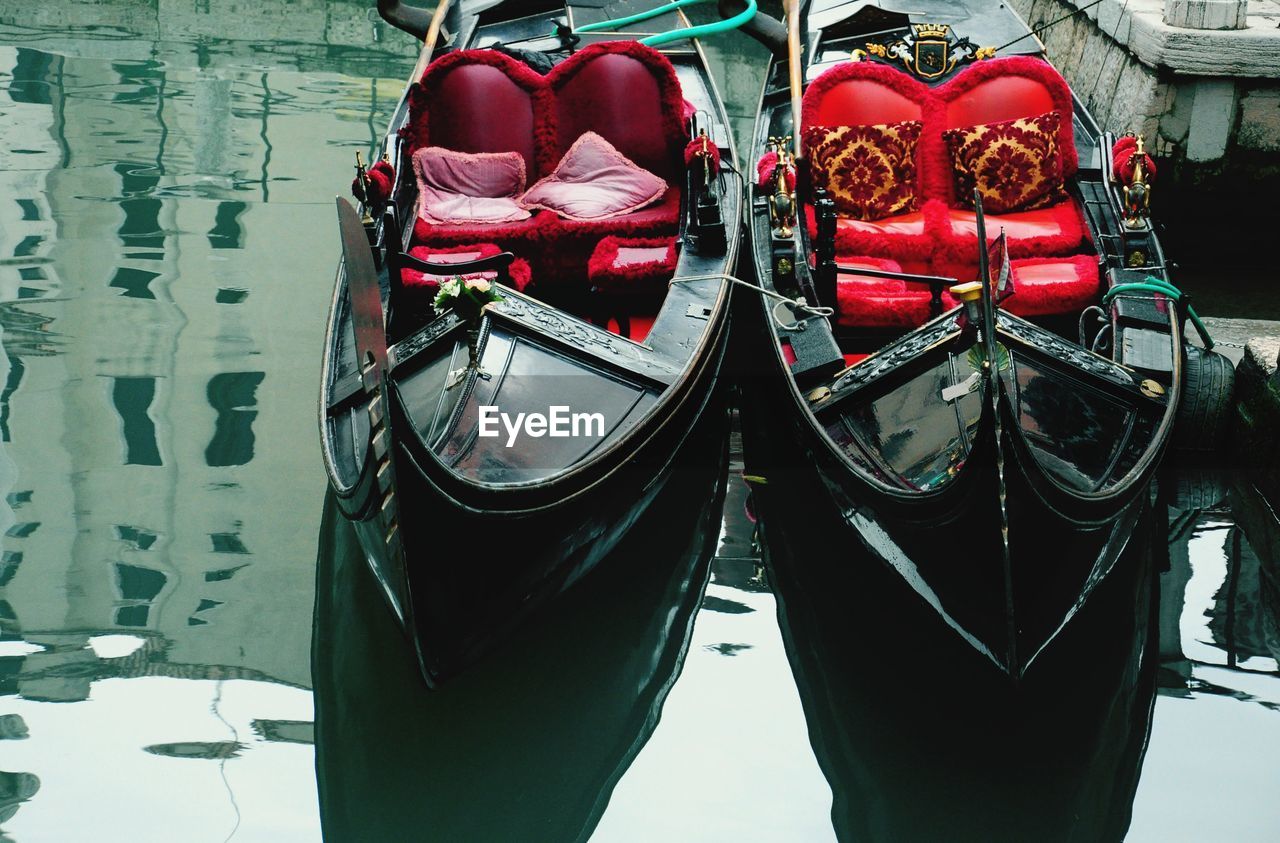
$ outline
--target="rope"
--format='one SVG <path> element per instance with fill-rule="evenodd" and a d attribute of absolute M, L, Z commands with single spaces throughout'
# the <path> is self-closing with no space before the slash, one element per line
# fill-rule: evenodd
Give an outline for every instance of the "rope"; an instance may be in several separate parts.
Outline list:
<path fill-rule="evenodd" d="M 1073 12 L 1056 19 L 1010 41 L 995 48 L 996 53 L 1028 37 L 1037 36 L 1058 24 L 1083 13 L 1089 9 L 1100 4 L 1104 0 L 1096 0 L 1085 6 L 1078 8 Z"/>
<path fill-rule="evenodd" d="M 1103 297 L 1103 305 L 1109 305 L 1117 296 L 1131 292 L 1149 292 L 1164 295 L 1176 303 L 1181 304 L 1184 293 L 1171 283 L 1149 275 L 1144 281 L 1121 284 L 1109 290 Z M 1205 326 L 1191 305 L 1187 302 L 1184 306 L 1188 317 L 1197 331 L 1207 350 L 1211 350 L 1215 344 Z"/>
<path fill-rule="evenodd" d="M 807 316 L 789 325 L 782 323 L 771 310 L 771 315 L 775 324 L 782 330 L 803 330 L 800 326 L 815 318 L 828 318 L 834 315 L 835 311 L 832 307 L 809 305 L 803 297 L 792 299 L 758 285 L 724 273 L 714 273 L 702 275 L 673 277 L 668 283 L 669 287 L 679 283 L 710 280 L 724 280 L 736 285 L 752 289 L 768 297 L 791 305 L 794 309 L 804 312 Z"/>

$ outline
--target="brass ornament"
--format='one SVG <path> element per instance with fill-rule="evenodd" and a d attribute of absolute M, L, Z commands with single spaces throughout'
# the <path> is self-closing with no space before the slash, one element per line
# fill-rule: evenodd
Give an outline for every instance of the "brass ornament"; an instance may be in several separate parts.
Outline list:
<path fill-rule="evenodd" d="M 865 55 L 876 58 L 887 63 L 898 64 L 917 77 L 926 80 L 936 80 L 949 74 L 962 64 L 995 56 L 995 47 L 975 47 L 968 38 L 956 38 L 949 24 L 921 23 L 911 25 L 911 33 L 896 42 L 885 44 L 873 42 L 866 43 Z M 864 51 L 855 50 L 855 55 Z"/>
<path fill-rule="evenodd" d="M 1144 379 L 1140 385 L 1140 390 L 1144 396 L 1154 399 L 1162 397 L 1165 393 L 1164 387 L 1157 382 L 1151 379 Z"/>

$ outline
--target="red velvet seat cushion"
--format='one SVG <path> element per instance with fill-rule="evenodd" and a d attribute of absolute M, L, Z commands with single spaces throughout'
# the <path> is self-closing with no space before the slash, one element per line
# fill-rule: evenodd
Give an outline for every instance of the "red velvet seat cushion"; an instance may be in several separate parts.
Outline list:
<path fill-rule="evenodd" d="M 866 255 L 912 261 L 928 261 L 934 252 L 936 236 L 943 230 L 947 209 L 939 200 L 931 200 L 924 203 L 919 211 L 896 215 L 876 220 L 859 220 L 847 217 L 838 217 L 836 231 L 836 249 L 838 254 Z M 810 238 L 816 237 L 816 216 L 812 206 L 804 205 Z"/>
<path fill-rule="evenodd" d="M 668 188 L 659 201 L 627 214 L 596 220 L 575 220 L 553 216 L 548 223 L 551 237 L 568 236 L 575 238 L 598 237 L 609 235 L 636 237 L 647 237 L 675 233 L 680 216 L 681 190 L 673 186 Z"/>
<path fill-rule="evenodd" d="M 1099 265 L 1096 256 L 1081 255 L 1065 258 L 1037 258 L 1010 260 L 1010 267 L 1014 293 L 1000 305 L 1014 314 L 1026 317 L 1077 313 L 1098 301 L 1100 284 Z"/>
<path fill-rule="evenodd" d="M 901 279 L 888 279 L 842 272 L 837 277 L 837 323 L 842 326 L 911 328 L 922 324 L 930 318 L 930 292 L 927 287 L 908 283 Z M 869 257 L 842 257 L 837 261 L 843 266 L 868 268 L 892 272 L 903 272 L 899 263 L 889 259 Z"/>
<path fill-rule="evenodd" d="M 804 131 L 804 145 L 809 159 L 814 187 L 825 189 L 834 202 L 840 216 L 861 220 L 876 220 L 918 210 L 919 204 L 916 188 L 916 152 L 922 126 L 918 120 L 897 123 L 847 126 L 809 126 Z"/>
<path fill-rule="evenodd" d="M 1082 213 L 1074 199 L 1069 198 L 1057 204 L 1033 210 L 985 215 L 985 228 L 988 242 L 993 242 L 1002 230 L 1007 234 L 1009 254 L 1014 257 L 1055 256 L 1068 255 L 1080 248 L 1086 239 L 1086 228 Z M 976 262 L 977 239 L 976 214 L 973 210 L 951 208 L 946 210 L 945 226 L 937 256 L 947 260 L 965 263 Z"/>
<path fill-rule="evenodd" d="M 489 224 L 478 223 L 466 224 L 433 224 L 420 217 L 415 222 L 413 240 L 415 245 L 434 245 L 473 244 L 483 242 L 491 242 L 516 251 L 539 242 L 545 238 L 555 218 L 551 212 L 537 211 L 530 218 L 518 221 Z"/>
<path fill-rule="evenodd" d="M 1055 109 L 1036 116 L 950 129 L 942 133 L 949 149 L 958 207 L 973 208 L 975 191 L 982 196 L 984 212 L 996 214 L 1039 208 L 1058 203 L 1067 197 L 1064 191 L 1061 156 L 1057 145 L 1061 115 Z"/>
<path fill-rule="evenodd" d="M 461 263 L 499 254 L 503 250 L 493 243 L 477 243 L 472 245 L 447 247 L 436 247 L 418 246 L 411 249 L 409 255 L 416 258 L 438 264 Z M 451 274 L 428 274 L 406 268 L 402 273 L 402 282 L 406 291 L 411 291 L 416 298 L 419 294 L 433 298 L 441 282 L 455 276 Z M 523 291 L 531 281 L 531 270 L 528 262 L 517 257 L 512 263 L 509 270 L 511 285 L 519 291 Z M 481 277 L 492 280 L 498 276 L 494 270 L 476 273 L 468 273 L 465 278 Z"/>
<path fill-rule="evenodd" d="M 677 257 L 674 237 L 654 238 L 629 238 L 606 236 L 599 241 L 588 262 L 588 278 L 593 286 L 603 291 L 623 293 L 648 292 L 661 289 L 674 273 Z"/>

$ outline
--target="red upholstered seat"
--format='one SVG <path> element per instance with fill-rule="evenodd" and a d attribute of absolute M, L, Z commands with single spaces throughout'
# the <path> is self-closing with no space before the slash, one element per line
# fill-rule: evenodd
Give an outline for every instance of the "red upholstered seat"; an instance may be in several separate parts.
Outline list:
<path fill-rule="evenodd" d="M 438 264 L 460 263 L 500 254 L 503 250 L 494 243 L 478 243 L 473 245 L 442 247 L 416 246 L 409 251 L 409 256 Z M 437 291 L 441 282 L 454 276 L 428 274 L 405 268 L 402 272 L 402 282 L 406 290 L 433 297 Z M 520 292 L 531 282 L 531 268 L 527 261 L 516 258 L 509 267 L 511 285 Z M 497 272 L 487 271 L 479 273 L 469 273 L 463 277 L 483 277 L 491 280 L 496 278 Z"/>
<path fill-rule="evenodd" d="M 1097 302 L 1100 288 L 1099 264 L 1095 256 L 1082 255 L 1066 258 L 1033 258 L 1010 261 L 1010 265 L 1014 294 L 1003 302 L 1002 307 L 1019 316 L 1030 317 L 1076 313 Z"/>
<path fill-rule="evenodd" d="M 518 151 L 526 160 L 529 185 L 553 171 L 567 149 L 587 130 L 599 134 L 632 161 L 677 186 L 683 181 L 684 103 L 679 81 L 669 60 L 657 51 L 633 41 L 591 44 L 559 64 L 545 77 L 493 50 L 467 50 L 446 54 L 431 64 L 409 96 L 410 120 L 403 133 L 410 151 L 427 144 L 468 152 Z M 538 211 L 528 220 L 490 224 L 438 225 L 416 220 L 413 242 L 424 245 L 492 243 L 533 260 L 539 278 L 553 284 L 566 277 L 584 279 L 589 256 L 600 238 L 609 235 L 640 237 L 675 235 L 680 217 L 681 189 L 673 185 L 658 203 L 628 214 L 593 220 L 568 220 L 548 211 Z"/>
<path fill-rule="evenodd" d="M 946 211 L 945 207 L 939 200 L 928 200 L 919 211 L 897 215 L 876 220 L 860 220 L 838 216 L 836 230 L 836 249 L 841 255 L 845 253 L 889 257 L 897 260 L 928 261 L 934 250 Z M 816 237 L 817 228 L 814 207 L 805 204 L 804 208 L 810 237 Z"/>
<path fill-rule="evenodd" d="M 597 290 L 613 293 L 647 293 L 661 290 L 674 273 L 677 257 L 674 237 L 654 238 L 625 238 L 609 236 L 601 239 L 592 254 L 588 264 L 588 279 Z"/>
<path fill-rule="evenodd" d="M 926 286 L 911 284 L 901 279 L 888 279 L 842 272 L 837 277 L 837 323 L 842 326 L 863 327 L 899 327 L 906 328 L 918 326 L 930 318 L 930 291 Z M 868 268 L 891 272 L 903 272 L 902 266 L 895 260 L 871 257 L 842 257 L 837 262 L 842 266 Z"/>
<path fill-rule="evenodd" d="M 805 130 L 817 126 L 848 126 L 897 123 L 907 121 L 926 121 L 926 106 L 932 94 L 924 84 L 892 68 L 872 62 L 851 62 L 829 69 L 810 84 L 803 97 L 802 125 Z M 920 209 L 876 220 L 862 220 L 840 217 L 837 223 L 836 245 L 839 252 L 913 260 L 927 260 L 933 248 L 933 239 L 927 230 L 928 203 L 921 201 Z M 941 144 L 940 136 L 931 138 L 923 134 L 917 145 L 916 164 L 922 178 L 926 170 L 925 162 Z M 812 207 L 805 205 L 810 234 L 817 234 Z M 921 199 L 929 193 L 921 186 Z"/>
<path fill-rule="evenodd" d="M 836 253 L 875 256 L 914 262 L 934 261 L 936 271 L 949 275 L 947 267 L 968 268 L 977 264 L 976 214 L 957 203 L 950 161 L 941 133 L 949 128 L 1035 116 L 1054 109 L 1062 115 L 1057 139 L 1065 178 L 1070 178 L 1078 168 L 1071 116 L 1073 107 L 1070 90 L 1056 70 L 1038 57 L 1016 56 L 977 61 L 944 84 L 932 89 L 892 67 L 870 61 L 842 63 L 823 73 L 808 87 L 803 100 L 803 125 L 851 125 L 919 120 L 924 123 L 916 154 L 918 194 L 927 198 L 918 211 L 869 222 L 843 218 L 837 221 Z M 1088 231 L 1081 210 L 1073 198 L 1051 207 L 987 216 L 987 235 L 993 241 L 1003 228 L 1008 237 L 1010 255 L 1016 258 L 1066 256 L 1088 249 Z M 812 209 L 805 206 L 810 235 L 817 233 Z"/>
<path fill-rule="evenodd" d="M 1078 250 L 1085 241 L 1087 231 L 1082 212 L 1074 199 L 1069 198 L 1064 202 L 1045 208 L 994 215 L 985 215 L 985 229 L 988 242 L 993 242 L 1003 230 L 1008 237 L 1009 254 L 1014 257 L 1055 256 L 1067 255 Z M 950 207 L 947 211 L 946 223 L 937 255 L 946 259 L 967 262 L 976 261 L 977 245 L 977 228 L 975 211 Z"/>

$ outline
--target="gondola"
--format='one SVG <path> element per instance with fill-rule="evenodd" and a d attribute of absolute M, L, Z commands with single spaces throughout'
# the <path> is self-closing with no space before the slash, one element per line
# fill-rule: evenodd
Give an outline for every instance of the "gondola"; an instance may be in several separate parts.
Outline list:
<path fill-rule="evenodd" d="M 838 512 L 841 529 L 828 539 L 833 558 L 864 565 L 868 550 L 987 662 L 1015 680 L 1024 675 L 1119 561 L 1177 419 L 1183 388 L 1185 302 L 1172 284 L 1148 210 L 1153 166 L 1138 137 L 1115 138 L 1101 129 L 1042 54 L 1040 42 L 1006 4 L 997 2 L 814 2 L 791 8 L 792 49 L 775 53 L 764 87 L 754 141 L 759 163 L 749 211 L 754 268 L 763 289 L 739 322 L 755 331 L 744 389 L 744 430 L 750 473 L 773 489 L 783 487 L 815 509 Z M 785 459 L 769 455 L 780 442 L 800 448 Z"/>
<path fill-rule="evenodd" d="M 554 607 L 533 617 L 506 645 L 435 691 L 424 689 L 402 635 L 387 610 L 351 525 L 328 495 L 318 557 L 313 668 L 316 710 L 316 768 L 322 829 L 326 840 L 585 841 L 600 820 L 614 788 L 651 736 L 685 659 L 719 535 L 719 515 L 725 487 L 727 417 L 722 409 L 708 416 L 694 438 L 709 459 L 691 468 L 683 466 L 638 522 L 651 540 L 624 544 Z"/>
<path fill-rule="evenodd" d="M 683 459 L 703 459 L 684 445 L 716 394 L 729 330 L 729 269 L 736 261 L 744 191 L 724 110 L 696 35 L 723 28 L 722 21 L 693 28 L 677 9 L 654 17 L 636 2 L 441 4 L 434 18 L 400 4 L 378 4 L 386 19 L 426 39 L 423 57 L 391 121 L 379 163 L 359 168 L 353 190 L 362 200 L 363 215 L 342 197 L 337 203 L 344 258 L 337 275 L 324 353 L 320 413 L 324 463 L 339 509 L 354 525 L 387 601 L 413 643 L 424 679 L 432 685 L 469 663 L 538 606 L 582 577 L 621 540 Z"/>

